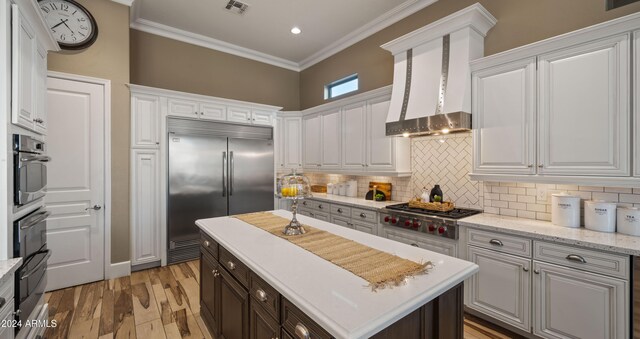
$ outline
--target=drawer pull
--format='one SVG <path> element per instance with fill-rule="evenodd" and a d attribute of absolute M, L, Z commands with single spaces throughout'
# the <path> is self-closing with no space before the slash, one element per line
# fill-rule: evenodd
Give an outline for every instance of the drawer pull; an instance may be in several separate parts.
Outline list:
<path fill-rule="evenodd" d="M 585 258 L 579 255 L 571 254 L 569 255 L 567 255 L 566 259 L 570 261 L 578 262 L 579 263 L 585 264 L 588 262 L 584 259 Z"/>
<path fill-rule="evenodd" d="M 364 213 L 360 213 L 360 217 L 362 218 L 366 218 L 366 214 Z"/>
<path fill-rule="evenodd" d="M 523 271 L 525 272 L 529 272 L 529 269 L 525 267 L 523 267 Z"/>
<path fill-rule="evenodd" d="M 415 243 L 412 243 L 411 246 L 416 247 L 418 247 L 419 249 L 419 245 Z"/>
<path fill-rule="evenodd" d="M 203 244 L 204 244 L 205 247 L 209 247 L 210 246 L 210 242 L 207 240 L 205 240 Z"/>
<path fill-rule="evenodd" d="M 299 323 L 295 326 L 295 334 L 297 335 L 299 339 L 310 339 L 310 334 L 308 330 L 303 324 Z"/>
<path fill-rule="evenodd" d="M 255 294 L 257 299 L 262 302 L 266 302 L 268 298 L 267 297 L 267 293 L 261 289 L 258 289 Z"/>
<path fill-rule="evenodd" d="M 307 206 L 307 202 L 305 201 L 303 201 L 303 205 L 306 206 Z"/>
<path fill-rule="evenodd" d="M 340 207 L 339 209 L 338 207 L 337 212 L 342 214 L 343 212 L 343 211 Z"/>
<path fill-rule="evenodd" d="M 537 270 L 534 270 L 535 275 L 536 274 L 540 274 L 541 273 Z"/>
<path fill-rule="evenodd" d="M 230 270 L 235 270 L 236 266 L 235 263 L 231 262 L 233 261 L 229 261 L 228 260 L 227 265 Z"/>
<path fill-rule="evenodd" d="M 489 242 L 490 244 L 502 247 L 503 246 L 504 246 L 502 242 L 503 241 L 501 241 L 497 239 L 491 239 Z"/>
<path fill-rule="evenodd" d="M 2 308 L 6 303 L 6 298 L 2 297 L 0 299 L 0 308 Z"/>
<path fill-rule="evenodd" d="M 319 209 L 323 209 L 323 205 L 321 204 L 319 205 L 318 206 Z"/>
<path fill-rule="evenodd" d="M 214 269 L 213 271 L 212 269 L 212 273 L 214 277 L 219 277 L 220 275 L 219 271 L 217 269 Z"/>

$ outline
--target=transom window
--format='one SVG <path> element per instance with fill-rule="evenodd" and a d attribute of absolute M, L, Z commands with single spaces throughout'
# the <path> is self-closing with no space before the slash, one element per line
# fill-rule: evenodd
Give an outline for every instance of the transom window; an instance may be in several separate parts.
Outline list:
<path fill-rule="evenodd" d="M 358 74 L 354 74 L 349 76 L 335 81 L 326 85 L 325 88 L 325 100 L 334 98 L 348 93 L 353 92 L 358 90 Z"/>

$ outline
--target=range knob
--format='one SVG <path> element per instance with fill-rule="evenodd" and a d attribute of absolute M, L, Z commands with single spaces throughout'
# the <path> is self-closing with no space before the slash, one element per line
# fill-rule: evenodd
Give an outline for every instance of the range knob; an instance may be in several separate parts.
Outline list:
<path fill-rule="evenodd" d="M 420 227 L 420 222 L 416 221 L 414 221 L 412 227 L 416 229 Z"/>
<path fill-rule="evenodd" d="M 429 224 L 428 227 L 429 232 L 434 232 L 435 230 L 435 226 L 433 224 Z"/>
<path fill-rule="evenodd" d="M 389 216 L 385 216 L 384 218 L 384 222 L 389 222 L 390 221 L 390 217 Z"/>
<path fill-rule="evenodd" d="M 409 227 L 411 225 L 411 221 L 410 220 L 406 220 L 404 224 L 405 224 L 405 227 Z"/>
<path fill-rule="evenodd" d="M 440 226 L 438 229 L 438 233 L 441 234 L 445 233 L 446 229 L 444 226 Z"/>
<path fill-rule="evenodd" d="M 396 218 L 392 218 L 391 221 L 392 224 L 396 224 L 397 223 L 397 219 Z"/>

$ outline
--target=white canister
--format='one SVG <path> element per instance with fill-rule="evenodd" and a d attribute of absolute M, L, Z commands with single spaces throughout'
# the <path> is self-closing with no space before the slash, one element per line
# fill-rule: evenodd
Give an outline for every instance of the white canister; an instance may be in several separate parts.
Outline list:
<path fill-rule="evenodd" d="M 351 180 L 346 183 L 347 188 L 346 189 L 346 195 L 350 197 L 356 197 L 357 195 L 357 181 L 355 180 Z"/>
<path fill-rule="evenodd" d="M 557 226 L 570 227 L 575 228 L 580 227 L 580 197 L 567 194 L 568 193 L 560 193 L 556 194 L 552 194 L 552 223 Z"/>
<path fill-rule="evenodd" d="M 334 184 L 332 183 L 328 183 L 327 186 L 327 194 L 334 194 L 333 189 Z"/>
<path fill-rule="evenodd" d="M 616 232 L 616 205 L 617 204 L 603 201 L 592 200 L 585 202 L 585 227 L 591 230 L 603 232 Z"/>
<path fill-rule="evenodd" d="M 617 232 L 629 235 L 636 236 L 640 236 L 640 209 L 633 207 L 620 207 L 617 211 Z"/>
<path fill-rule="evenodd" d="M 339 186 L 339 195 L 344 196 L 346 196 L 346 191 L 347 187 L 346 183 L 340 183 Z"/>

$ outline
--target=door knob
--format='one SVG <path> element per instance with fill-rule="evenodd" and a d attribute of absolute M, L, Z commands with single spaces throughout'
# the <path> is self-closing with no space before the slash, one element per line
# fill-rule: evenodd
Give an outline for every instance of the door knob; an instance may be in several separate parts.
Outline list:
<path fill-rule="evenodd" d="M 90 209 L 98 211 L 99 210 L 103 207 L 99 205 L 93 205 L 95 206 L 85 208 L 85 212 L 86 210 L 90 210 Z"/>

